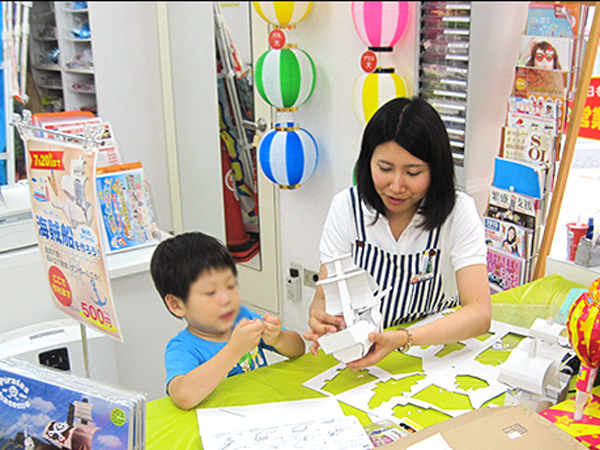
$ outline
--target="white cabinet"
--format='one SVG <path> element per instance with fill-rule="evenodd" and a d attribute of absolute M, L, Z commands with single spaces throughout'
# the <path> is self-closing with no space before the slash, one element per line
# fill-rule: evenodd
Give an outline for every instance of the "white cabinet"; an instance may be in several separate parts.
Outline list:
<path fill-rule="evenodd" d="M 97 114 L 96 92 L 90 23 L 87 2 L 33 2 L 30 23 L 31 34 L 30 59 L 34 80 L 46 112 L 56 112 L 66 110 L 86 110 Z"/>

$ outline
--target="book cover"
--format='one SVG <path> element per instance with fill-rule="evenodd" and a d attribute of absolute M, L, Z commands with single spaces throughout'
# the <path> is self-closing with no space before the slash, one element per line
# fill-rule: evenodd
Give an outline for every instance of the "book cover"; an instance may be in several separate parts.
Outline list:
<path fill-rule="evenodd" d="M 492 290 L 496 290 L 504 291 L 521 285 L 525 282 L 526 259 L 511 255 L 496 249 L 488 247 L 487 258 L 487 267 L 489 282 Z"/>
<path fill-rule="evenodd" d="M 534 231 L 513 223 L 490 217 L 484 217 L 484 221 L 486 244 L 490 247 L 518 257 L 527 258 L 532 254 L 533 232 Z"/>
<path fill-rule="evenodd" d="M 160 241 L 160 231 L 153 210 L 149 189 L 144 177 L 143 169 L 141 163 L 135 163 L 99 168 L 97 172 L 96 182 L 104 234 L 106 238 L 107 253 L 109 253 L 155 243 Z"/>
<path fill-rule="evenodd" d="M 516 127 L 506 126 L 502 128 L 501 142 L 499 154 L 500 157 L 528 163 L 544 163 L 548 164 L 552 162 L 554 158 L 555 148 L 555 139 L 554 135 L 543 130 L 537 130 L 518 126 Z"/>
<path fill-rule="evenodd" d="M 517 193 L 540 199 L 545 194 L 548 171 L 548 165 L 537 163 L 529 163 L 500 157 L 496 157 L 493 180 L 492 186 Z"/>
<path fill-rule="evenodd" d="M 110 448 L 115 450 L 135 448 L 134 424 L 136 403 L 130 401 L 129 397 L 113 389 L 105 391 L 99 383 L 95 383 L 91 380 L 80 382 L 69 382 L 71 376 L 53 370 L 31 365 L 18 361 L 15 367 L 10 363 L 16 360 L 4 360 L 0 365 L 0 448 L 26 448 L 91 449 Z"/>
<path fill-rule="evenodd" d="M 513 223 L 522 226 L 531 230 L 536 230 L 540 224 L 543 215 L 542 204 L 542 200 L 495 187 L 491 187 L 487 211 L 486 216 Z"/>
<path fill-rule="evenodd" d="M 569 71 L 573 64 L 573 57 L 574 39 L 563 37 L 554 37 L 540 36 L 522 35 L 521 40 L 521 47 L 519 59 L 517 64 L 520 66 Z"/>
<path fill-rule="evenodd" d="M 550 2 L 533 2 L 529 4 L 526 31 L 526 35 L 549 36 L 553 36 L 569 38 L 575 38 L 577 34 L 580 12 L 580 7 L 579 3 L 573 2 L 566 3 Z"/>

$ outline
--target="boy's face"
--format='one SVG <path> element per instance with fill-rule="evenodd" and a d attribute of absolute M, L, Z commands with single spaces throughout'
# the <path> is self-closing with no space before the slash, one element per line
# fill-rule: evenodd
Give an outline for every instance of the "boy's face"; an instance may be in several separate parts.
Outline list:
<path fill-rule="evenodd" d="M 234 322 L 238 315 L 241 305 L 236 276 L 229 267 L 225 269 L 212 269 L 211 271 L 202 273 L 191 285 L 187 301 L 183 306 L 189 331 L 198 336 L 215 340 L 228 339 L 233 328 Z"/>

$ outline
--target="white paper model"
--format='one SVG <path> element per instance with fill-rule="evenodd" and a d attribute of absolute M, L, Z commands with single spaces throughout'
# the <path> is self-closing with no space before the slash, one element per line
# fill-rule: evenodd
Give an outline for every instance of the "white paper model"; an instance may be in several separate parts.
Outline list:
<path fill-rule="evenodd" d="M 530 337 L 521 341 L 503 365 L 497 380 L 517 389 L 508 392 L 505 405 L 520 404 L 538 412 L 566 399 L 570 375 L 560 372 L 561 363 L 569 354 L 574 355 L 566 346 L 566 337 L 560 336 L 565 327 L 551 321 L 537 318 L 530 330 Z"/>
<path fill-rule="evenodd" d="M 387 291 L 377 292 L 379 288 L 368 272 L 355 265 L 350 254 L 345 254 L 324 262 L 327 268 L 328 278 L 317 283 L 324 289 L 326 305 L 326 313 L 333 315 L 342 315 L 346 324 L 345 328 L 335 333 L 328 333 L 317 340 L 326 354 L 331 354 L 341 362 L 346 363 L 361 358 L 366 355 L 373 343 L 368 338 L 370 332 L 382 332 L 382 316 L 379 310 L 380 299 Z"/>

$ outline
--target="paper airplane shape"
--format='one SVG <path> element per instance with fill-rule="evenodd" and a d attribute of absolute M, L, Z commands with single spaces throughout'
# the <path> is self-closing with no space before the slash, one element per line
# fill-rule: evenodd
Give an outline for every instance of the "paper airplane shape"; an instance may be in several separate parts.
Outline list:
<path fill-rule="evenodd" d="M 371 332 L 382 332 L 382 316 L 379 310 L 380 299 L 388 291 L 380 292 L 378 286 L 368 273 L 354 264 L 351 254 L 345 254 L 324 262 L 327 268 L 328 278 L 317 283 L 324 289 L 326 304 L 326 313 L 333 315 L 342 315 L 346 324 L 345 328 L 335 333 L 328 333 L 317 340 L 326 354 L 331 354 L 341 362 L 346 363 L 363 357 L 367 354 L 373 343 L 367 338 Z"/>

